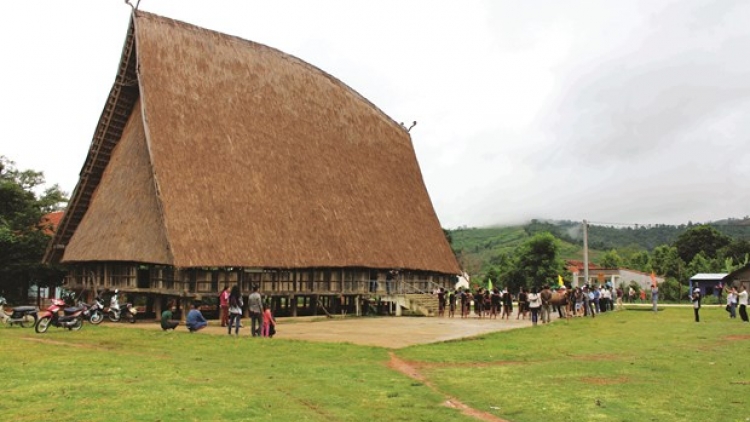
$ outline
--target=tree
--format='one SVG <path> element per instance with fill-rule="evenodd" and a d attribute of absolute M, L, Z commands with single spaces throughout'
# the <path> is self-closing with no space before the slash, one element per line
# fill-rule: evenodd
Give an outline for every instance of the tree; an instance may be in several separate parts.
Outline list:
<path fill-rule="evenodd" d="M 713 227 L 706 225 L 700 225 L 691 227 L 678 237 L 674 244 L 678 251 L 680 258 L 685 262 L 691 262 L 699 252 L 703 251 L 706 258 L 713 259 L 717 257 L 717 252 L 722 248 L 728 246 L 731 242 L 731 238 L 721 233 Z"/>
<path fill-rule="evenodd" d="M 655 273 L 669 277 L 673 277 L 678 279 L 682 276 L 681 269 L 685 268 L 685 264 L 681 258 L 676 247 L 662 245 L 655 248 L 652 255 L 651 263 L 652 269 Z"/>
<path fill-rule="evenodd" d="M 44 286 L 59 284 L 62 273 L 60 269 L 41 264 L 49 238 L 42 221 L 42 216 L 50 212 L 60 209 L 62 203 L 68 200 L 56 184 L 39 195 L 35 193 L 44 183 L 43 173 L 29 170 L 22 171 L 16 170 L 15 163 L 0 155 L 0 293 L 10 299 L 25 299 L 30 285 L 37 284 Z"/>
<path fill-rule="evenodd" d="M 688 265 L 688 271 L 691 276 L 700 273 L 710 273 L 713 271 L 712 262 L 705 255 L 702 251 L 695 255 L 693 259 Z"/>
<path fill-rule="evenodd" d="M 647 251 L 636 251 L 629 256 L 624 259 L 626 267 L 636 270 L 647 272 L 652 272 L 651 258 Z"/>
<path fill-rule="evenodd" d="M 538 287 L 544 284 L 551 284 L 557 281 L 557 276 L 562 274 L 564 269 L 564 265 L 561 259 L 557 256 L 558 250 L 558 240 L 551 234 L 547 232 L 543 232 L 535 235 L 524 243 L 517 249 L 516 256 L 513 268 L 509 273 L 509 279 L 506 285 L 509 288 L 514 290 L 521 286 L 527 287 L 532 285 Z"/>
<path fill-rule="evenodd" d="M 615 249 L 613 249 L 606 252 L 601 256 L 600 261 L 600 266 L 604 268 L 613 269 L 622 268 L 623 260 Z"/>

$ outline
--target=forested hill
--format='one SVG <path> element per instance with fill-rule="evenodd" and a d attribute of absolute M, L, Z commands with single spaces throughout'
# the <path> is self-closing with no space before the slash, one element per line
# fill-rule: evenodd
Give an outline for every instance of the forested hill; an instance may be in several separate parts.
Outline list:
<path fill-rule="evenodd" d="M 511 252 L 534 234 L 541 232 L 550 232 L 561 241 L 561 254 L 564 259 L 579 259 L 582 255 L 582 222 L 564 221 L 551 222 L 536 220 L 524 225 L 498 227 L 470 228 L 464 227 L 449 231 L 454 251 L 477 255 L 486 260 Z M 622 227 L 599 225 L 590 223 L 588 233 L 590 255 L 596 256 L 600 252 L 615 249 L 637 249 L 649 251 L 660 245 L 671 245 L 680 235 L 690 228 L 699 225 L 690 223 L 677 226 L 664 224 Z M 740 219 L 731 219 L 707 223 L 723 234 L 735 239 L 750 240 L 750 217 Z"/>

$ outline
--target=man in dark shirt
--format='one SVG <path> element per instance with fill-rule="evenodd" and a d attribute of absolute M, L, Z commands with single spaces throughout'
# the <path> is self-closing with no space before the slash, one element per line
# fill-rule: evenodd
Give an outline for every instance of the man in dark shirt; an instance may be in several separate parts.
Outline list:
<path fill-rule="evenodd" d="M 161 319 L 161 326 L 164 331 L 171 329 L 175 329 L 179 325 L 179 321 L 172 321 L 174 309 L 176 308 L 174 306 L 162 312 Z"/>

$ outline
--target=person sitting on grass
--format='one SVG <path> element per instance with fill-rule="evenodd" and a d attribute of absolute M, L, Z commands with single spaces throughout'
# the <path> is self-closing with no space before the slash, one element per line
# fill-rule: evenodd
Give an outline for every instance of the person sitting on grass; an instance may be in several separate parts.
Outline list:
<path fill-rule="evenodd" d="M 192 303 L 191 308 L 187 316 L 186 325 L 191 333 L 202 329 L 207 326 L 207 321 L 198 309 L 196 303 Z"/>
<path fill-rule="evenodd" d="M 173 330 L 179 325 L 179 321 L 172 321 L 173 315 L 174 310 L 175 312 L 175 307 L 174 306 L 162 312 L 161 319 L 161 328 L 165 331 L 172 329 Z"/>

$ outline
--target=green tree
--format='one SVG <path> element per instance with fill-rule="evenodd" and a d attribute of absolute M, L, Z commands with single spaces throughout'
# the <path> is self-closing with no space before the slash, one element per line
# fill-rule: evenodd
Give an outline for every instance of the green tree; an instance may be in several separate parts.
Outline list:
<path fill-rule="evenodd" d="M 623 265 L 623 260 L 622 258 L 615 249 L 613 249 L 606 252 L 601 256 L 600 261 L 600 266 L 604 268 L 612 269 L 621 268 Z"/>
<path fill-rule="evenodd" d="M 62 203 L 67 200 L 65 195 L 56 184 L 41 194 L 34 193 L 44 185 L 44 178 L 42 173 L 30 170 L 20 171 L 16 169 L 15 163 L 0 155 L 0 293 L 10 299 L 25 299 L 30 285 L 35 284 L 43 286 L 59 284 L 62 272 L 58 269 L 41 263 L 49 238 L 42 221 L 42 216 L 50 212 L 59 210 Z"/>
<path fill-rule="evenodd" d="M 685 262 L 691 262 L 699 252 L 703 251 L 706 258 L 712 259 L 717 257 L 717 251 L 731 244 L 731 238 L 721 233 L 716 229 L 708 225 L 701 225 L 691 227 L 679 236 L 674 244 L 678 251 L 680 258 Z"/>
<path fill-rule="evenodd" d="M 625 266 L 631 269 L 637 270 L 645 272 L 652 272 L 651 258 L 647 251 L 637 251 L 624 258 Z"/>
<path fill-rule="evenodd" d="M 558 240 L 551 234 L 547 232 L 535 234 L 517 249 L 514 265 L 510 272 L 507 287 L 514 290 L 521 286 L 527 287 L 532 286 L 539 287 L 544 284 L 550 284 L 557 281 L 557 276 L 563 274 L 564 264 L 558 256 Z"/>
<path fill-rule="evenodd" d="M 710 260 L 706 257 L 703 251 L 702 251 L 695 255 L 693 259 L 688 265 L 688 271 L 690 276 L 700 273 L 708 273 L 712 272 L 712 264 Z"/>
<path fill-rule="evenodd" d="M 662 245 L 655 248 L 652 255 L 651 263 L 652 269 L 655 273 L 669 277 L 673 277 L 679 279 L 683 276 L 682 271 L 685 267 L 685 264 L 679 255 L 677 248 L 665 245 Z"/>

